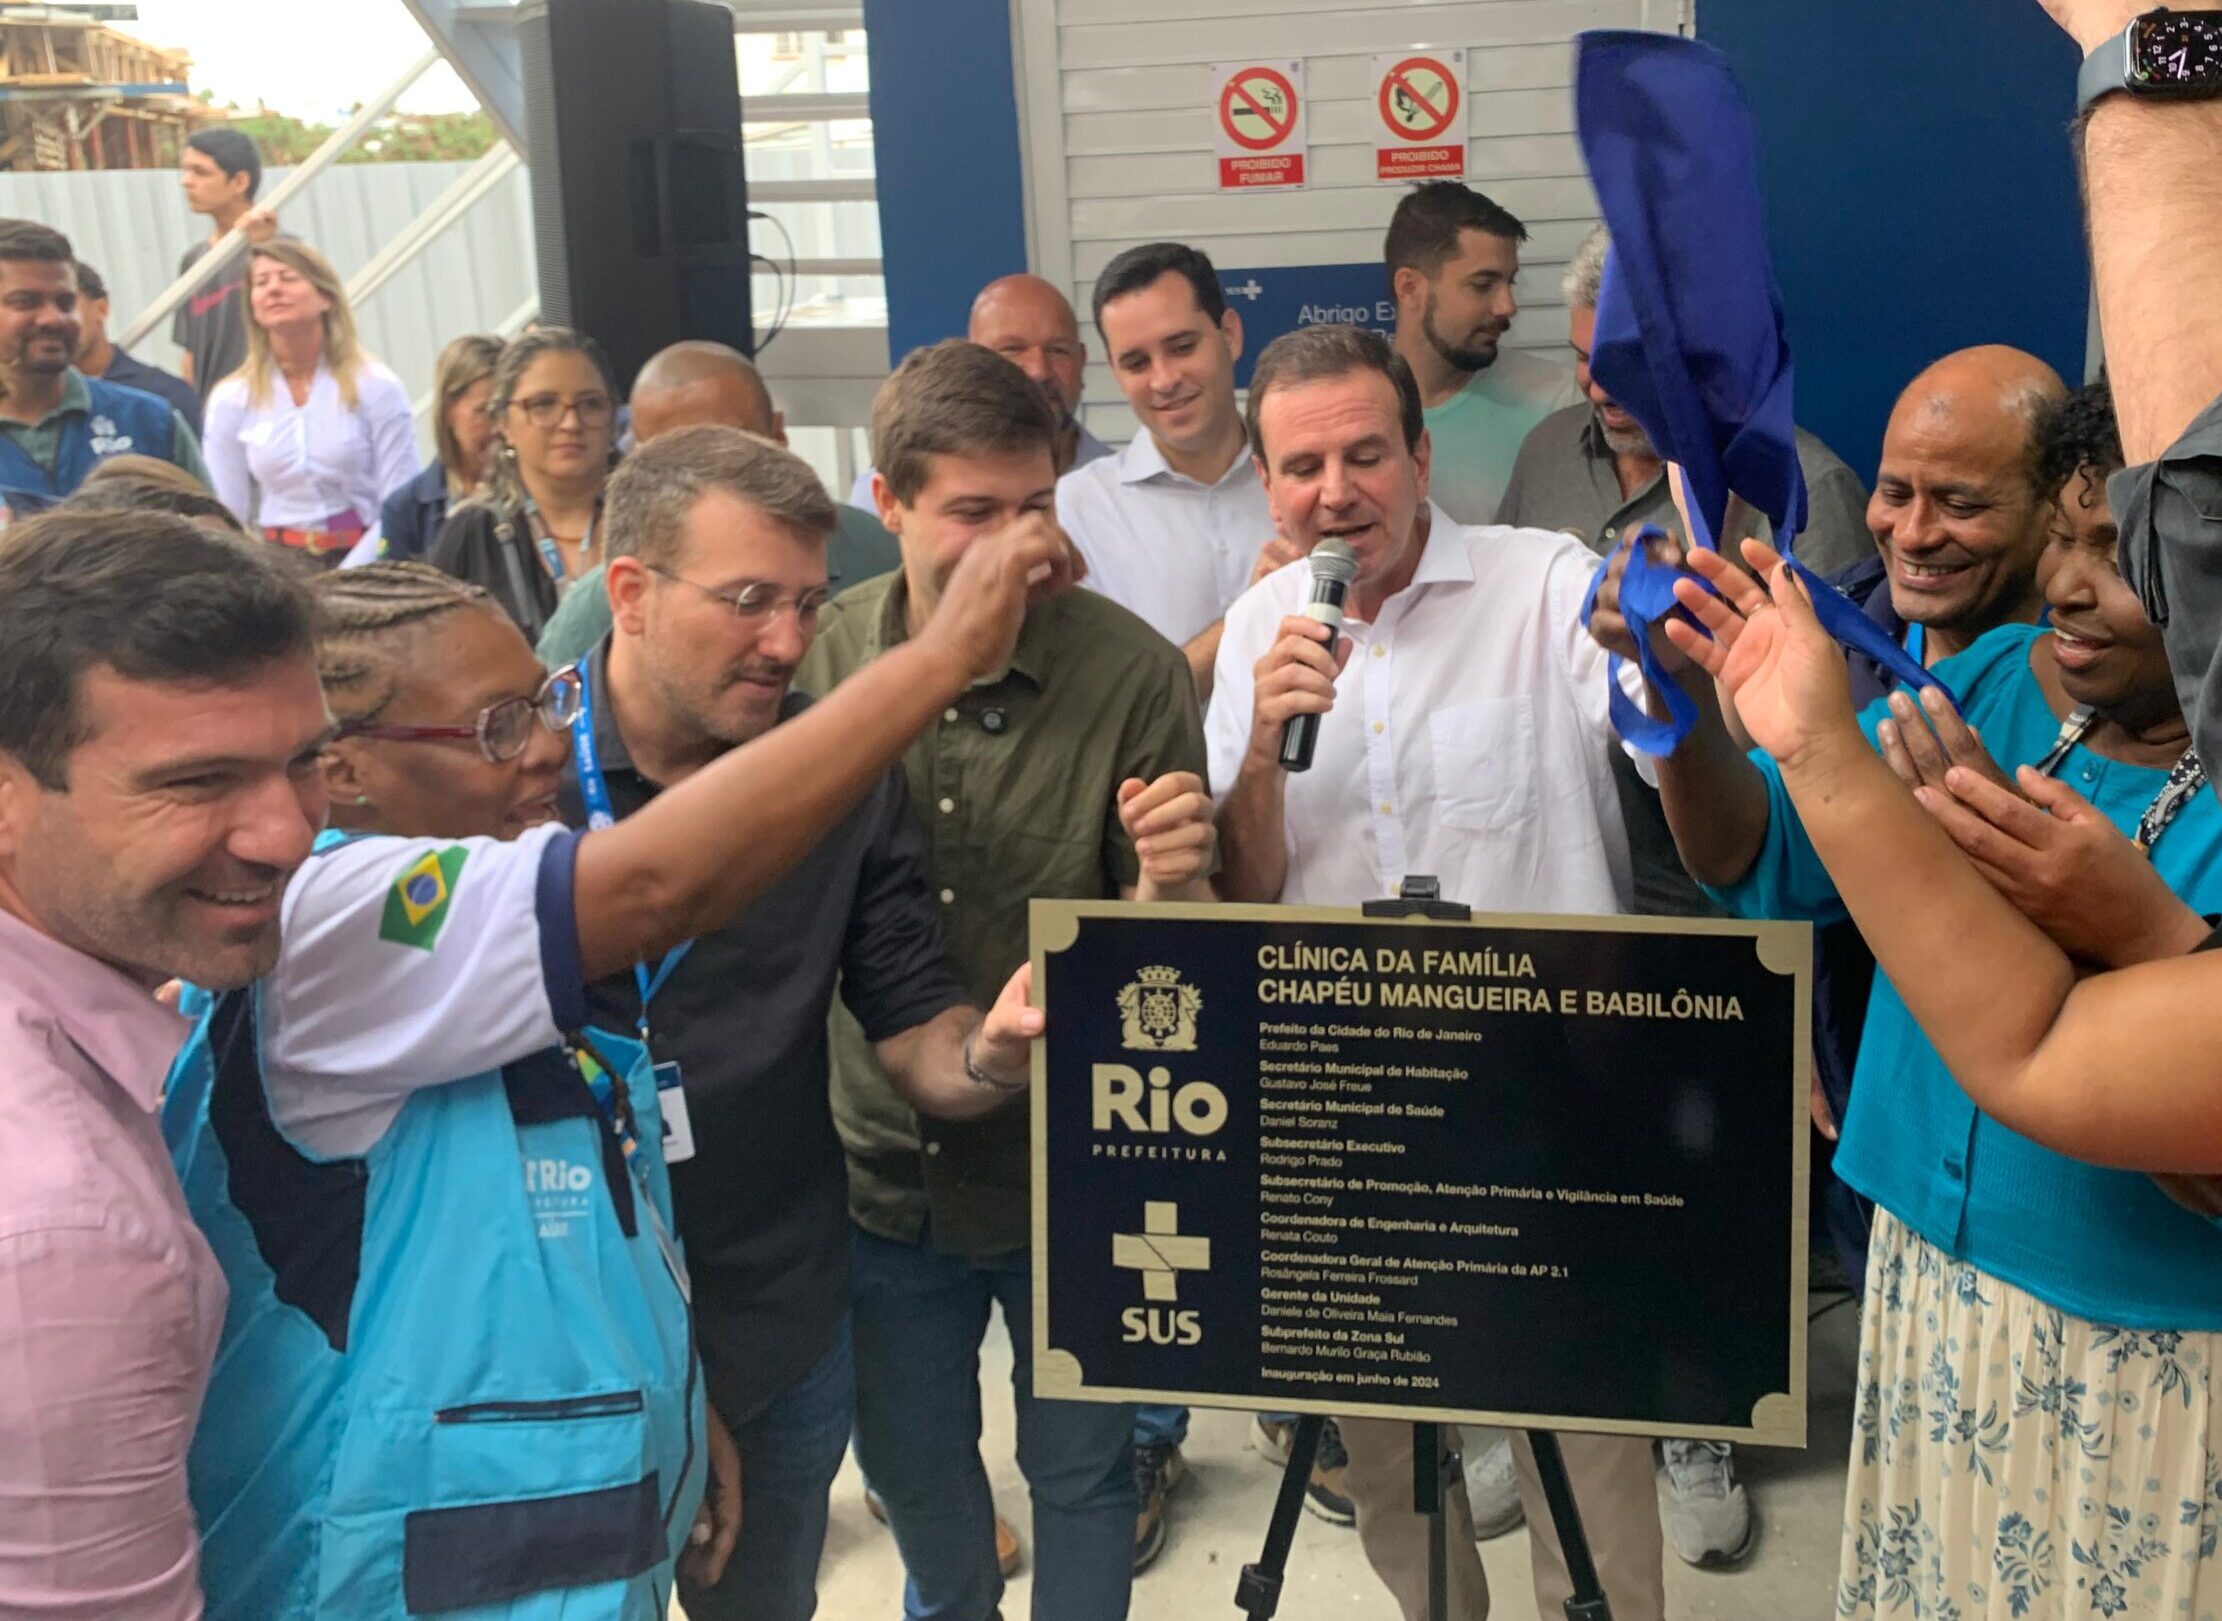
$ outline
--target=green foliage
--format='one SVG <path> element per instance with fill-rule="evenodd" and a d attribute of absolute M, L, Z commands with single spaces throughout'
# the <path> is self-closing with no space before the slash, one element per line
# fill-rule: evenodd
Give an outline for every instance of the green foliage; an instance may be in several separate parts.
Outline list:
<path fill-rule="evenodd" d="M 499 138 L 489 118 L 481 110 L 467 113 L 393 114 L 379 121 L 338 161 L 348 163 L 431 161 L 468 161 L 483 155 Z M 266 109 L 249 112 L 234 109 L 225 121 L 251 136 L 261 149 L 266 165 L 276 167 L 296 164 L 307 158 L 333 132 L 332 124 L 312 123 Z"/>

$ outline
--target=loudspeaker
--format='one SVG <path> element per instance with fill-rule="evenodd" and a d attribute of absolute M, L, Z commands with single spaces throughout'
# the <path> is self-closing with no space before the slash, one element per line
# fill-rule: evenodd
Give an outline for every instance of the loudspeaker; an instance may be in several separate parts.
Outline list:
<path fill-rule="evenodd" d="M 750 355 L 754 344 L 741 112 L 732 12 L 710 0 L 527 0 L 519 14 L 541 319 L 584 332 L 605 347 L 624 391 L 650 355 L 679 338 L 713 339 Z"/>

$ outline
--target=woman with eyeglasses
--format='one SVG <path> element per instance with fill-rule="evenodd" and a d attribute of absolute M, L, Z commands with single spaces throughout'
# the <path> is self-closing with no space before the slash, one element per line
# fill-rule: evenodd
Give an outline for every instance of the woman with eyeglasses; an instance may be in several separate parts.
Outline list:
<path fill-rule="evenodd" d="M 426 557 L 435 567 L 486 590 L 532 641 L 537 639 L 565 591 L 597 561 L 593 543 L 604 489 L 610 472 L 617 405 L 615 385 L 602 351 L 591 339 L 559 327 L 541 327 L 510 342 L 500 355 L 487 408 L 495 433 L 482 482 L 472 500 L 451 512 Z"/>
<path fill-rule="evenodd" d="M 283 1043 L 332 1039 L 297 1027 L 350 1016 L 343 997 L 286 1013 L 264 993 L 256 1000 L 264 1065 L 259 1086 L 224 1085 L 225 1053 L 174 1075 L 164 1123 L 193 1211 L 224 1262 L 233 1297 L 190 1465 L 209 1617 L 251 1621 L 370 1617 L 465 1606 L 476 1616 L 662 1621 L 677 1554 L 722 1564 L 732 1533 L 701 1504 L 705 1465 L 737 1495 L 738 1459 L 706 1415 L 673 1223 L 653 1077 L 626 1037 L 583 1028 L 536 1057 L 457 1080 L 401 1072 L 381 1079 L 382 1107 L 335 1083 L 306 1098 L 267 1067 Z M 444 913 L 471 862 L 487 867 L 485 842 L 545 839 L 579 701 L 576 671 L 547 672 L 488 594 L 419 563 L 392 561 L 318 578 L 318 673 L 338 726 L 320 761 L 332 808 L 318 860 L 359 839 L 428 855 L 392 892 L 370 949 L 429 954 L 440 935 L 477 926 Z M 317 960 L 363 948 L 290 911 L 278 976 L 315 976 Z M 335 1204 L 348 1214 L 342 1247 L 322 1232 Z M 390 1038 L 374 1020 L 354 1038 L 371 1047 Z M 492 937 L 470 947 L 474 957 L 510 949 Z"/>
<path fill-rule="evenodd" d="M 453 338 L 442 350 L 435 366 L 433 431 L 438 454 L 433 462 L 406 484 L 387 492 L 381 511 L 381 537 L 375 542 L 360 545 L 347 556 L 345 567 L 382 559 L 421 559 L 440 531 L 452 504 L 459 504 L 479 485 L 485 473 L 494 429 L 487 412 L 494 374 L 503 346 L 498 338 L 478 333 Z"/>
<path fill-rule="evenodd" d="M 419 466 L 408 394 L 396 375 L 361 348 L 343 284 L 327 259 L 305 244 L 281 238 L 254 248 L 249 256 L 247 357 L 240 369 L 216 384 L 207 401 L 205 451 L 215 492 L 243 525 L 258 525 L 261 535 L 322 567 L 334 567 L 352 547 L 378 536 L 385 493 L 417 476 Z"/>

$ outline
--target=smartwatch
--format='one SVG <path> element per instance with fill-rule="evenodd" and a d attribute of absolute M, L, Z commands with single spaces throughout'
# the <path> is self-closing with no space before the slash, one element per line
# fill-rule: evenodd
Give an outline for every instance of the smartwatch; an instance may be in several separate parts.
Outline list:
<path fill-rule="evenodd" d="M 2222 96 L 2222 11 L 2175 12 L 2162 7 L 2134 18 L 2123 32 L 2102 42 L 2086 57 L 2078 78 L 2078 111 L 2086 111 L 2099 99 L 2116 91 L 2157 98 L 2187 99 Z"/>

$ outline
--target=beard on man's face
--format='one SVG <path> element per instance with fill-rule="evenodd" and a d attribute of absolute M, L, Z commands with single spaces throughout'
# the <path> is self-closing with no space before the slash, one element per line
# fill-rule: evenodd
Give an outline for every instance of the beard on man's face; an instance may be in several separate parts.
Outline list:
<path fill-rule="evenodd" d="M 1602 407 L 1595 408 L 1599 431 L 1608 448 L 1614 455 L 1622 457 L 1658 459 L 1656 451 L 1644 429 L 1622 409 L 1616 406 L 1609 409 Z"/>
<path fill-rule="evenodd" d="M 1510 322 L 1496 322 L 1463 335 L 1455 342 L 1441 331 L 1437 323 L 1438 305 L 1432 293 L 1422 321 L 1423 332 L 1429 343 L 1447 364 L 1461 371 L 1479 372 L 1493 365 L 1500 353 L 1501 339 L 1509 328 Z"/>

